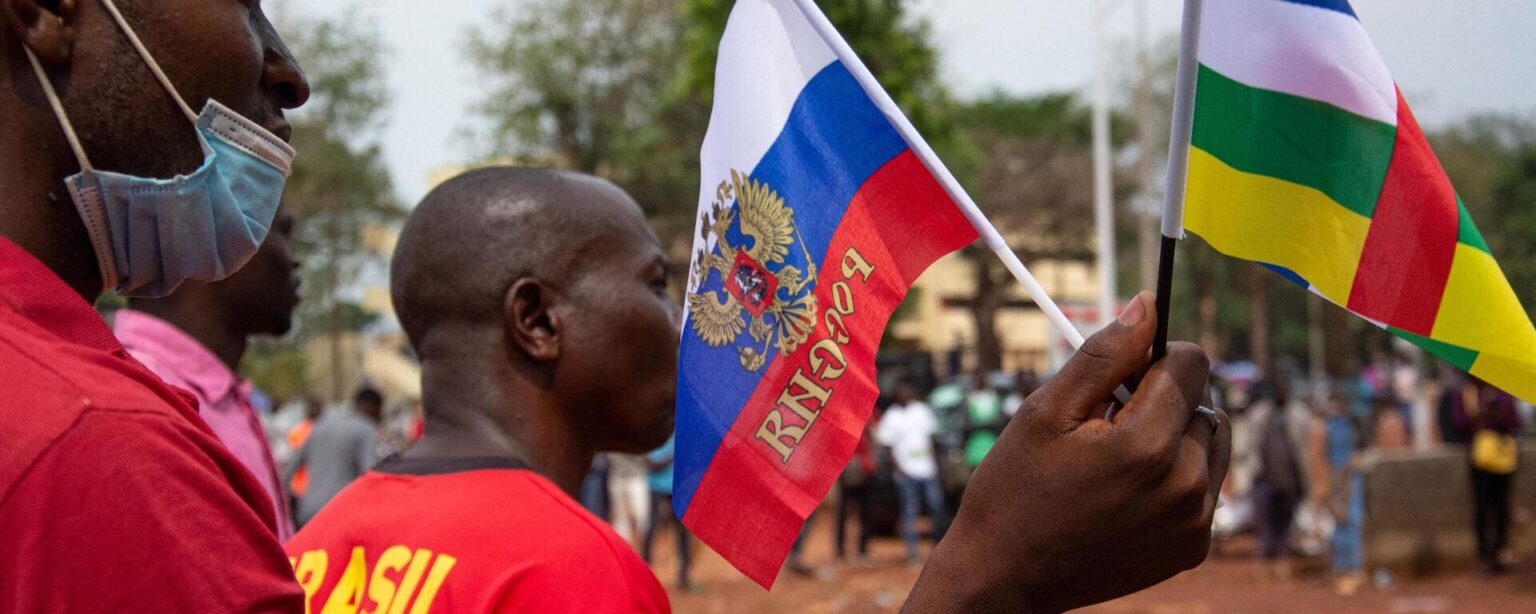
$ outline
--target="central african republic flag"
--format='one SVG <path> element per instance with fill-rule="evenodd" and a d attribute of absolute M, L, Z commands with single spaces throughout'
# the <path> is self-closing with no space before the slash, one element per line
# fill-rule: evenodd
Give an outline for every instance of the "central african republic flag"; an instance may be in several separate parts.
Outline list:
<path fill-rule="evenodd" d="M 1528 401 L 1536 401 L 1536 331 L 1459 198 L 1348 0 L 1205 0 L 1185 212 L 1185 225 L 1223 253 L 1263 263 L 1291 280 L 1469 372 Z"/>

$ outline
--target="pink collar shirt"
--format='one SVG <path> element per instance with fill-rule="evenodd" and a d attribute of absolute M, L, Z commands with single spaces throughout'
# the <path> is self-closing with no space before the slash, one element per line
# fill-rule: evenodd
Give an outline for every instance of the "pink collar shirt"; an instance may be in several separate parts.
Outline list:
<path fill-rule="evenodd" d="M 293 522 L 264 430 L 250 399 L 252 384 L 229 369 L 222 361 L 195 339 L 170 323 L 144 313 L 122 308 L 115 315 L 115 334 L 131 355 L 170 385 L 189 391 L 198 399 L 199 414 L 225 446 L 262 485 L 272 500 L 280 542 L 286 542 L 294 532 Z"/>

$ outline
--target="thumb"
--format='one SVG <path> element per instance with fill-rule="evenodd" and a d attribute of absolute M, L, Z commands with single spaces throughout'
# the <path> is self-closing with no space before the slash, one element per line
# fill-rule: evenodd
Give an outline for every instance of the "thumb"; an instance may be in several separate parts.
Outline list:
<path fill-rule="evenodd" d="M 1151 292 L 1143 291 L 1133 298 L 1117 320 L 1087 339 L 1078 351 L 1042 390 L 1050 393 L 1042 396 L 1042 404 L 1037 411 L 1059 418 L 1081 422 L 1087 420 L 1095 406 L 1106 399 L 1122 382 L 1145 366 L 1157 324 L 1155 301 Z"/>

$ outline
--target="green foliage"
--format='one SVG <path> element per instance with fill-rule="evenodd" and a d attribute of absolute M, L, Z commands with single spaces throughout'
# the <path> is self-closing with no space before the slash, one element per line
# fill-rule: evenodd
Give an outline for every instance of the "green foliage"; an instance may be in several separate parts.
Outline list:
<path fill-rule="evenodd" d="M 824 0 L 817 4 L 932 146 L 942 153 L 951 143 L 954 133 L 952 100 L 939 75 L 939 55 L 931 41 L 930 28 L 926 21 L 910 16 L 908 0 Z M 717 50 L 733 0 L 681 0 L 681 13 L 684 24 L 686 71 L 681 78 L 682 88 L 706 104 L 711 103 Z"/>
<path fill-rule="evenodd" d="M 476 107 L 477 112 L 492 123 L 485 137 L 489 156 L 558 156 L 566 166 L 591 173 L 631 145 L 633 133 L 650 118 L 651 105 L 665 85 L 676 52 L 672 0 L 536 0 L 496 8 L 485 27 L 472 29 L 466 49 L 471 60 L 487 79 L 489 93 Z"/>
<path fill-rule="evenodd" d="M 1490 246 L 1529 316 L 1536 320 L 1536 145 L 1524 145 L 1506 164 L 1495 180 L 1492 205 L 1486 228 L 1497 231 L 1489 233 Z"/>
<path fill-rule="evenodd" d="M 345 139 L 347 134 L 360 134 L 376 131 L 383 124 L 381 114 L 388 102 L 387 87 L 382 70 L 384 50 L 376 21 L 356 8 L 345 12 L 348 17 L 336 21 L 326 20 L 298 23 L 285 33 L 285 40 L 301 62 L 311 89 L 311 98 L 298 113 L 298 117 L 329 136 Z"/>
<path fill-rule="evenodd" d="M 302 347 L 273 339 L 261 339 L 251 345 L 241 365 L 241 371 L 255 386 L 269 394 L 278 404 L 304 396 L 308 388 L 307 374 L 308 359 Z"/>
<path fill-rule="evenodd" d="M 296 332 L 282 339 L 255 339 L 242 360 L 242 371 L 256 385 L 280 401 L 296 398 L 310 388 L 304 342 L 309 338 L 335 330 L 359 330 L 376 317 L 337 297 L 365 265 L 381 258 L 364 250 L 361 231 L 367 226 L 399 219 L 405 212 L 395 200 L 376 136 L 381 128 L 388 98 L 383 69 L 384 52 L 377 24 L 361 10 L 353 8 L 335 20 L 293 21 L 282 24 L 283 37 L 301 63 L 312 92 L 308 103 L 293 114 L 293 145 L 298 153 L 285 189 L 284 205 L 296 220 L 291 246 L 303 269 L 302 301 L 298 307 Z"/>
<path fill-rule="evenodd" d="M 1059 143 L 1090 146 L 1092 136 L 1091 111 L 1075 95 L 1068 93 L 1052 93 L 1030 97 L 1019 97 L 1000 92 L 994 92 L 978 100 L 963 105 L 956 119 L 971 138 L 985 140 L 1010 139 L 1038 139 Z"/>
<path fill-rule="evenodd" d="M 488 125 L 476 142 L 485 158 L 508 158 L 528 163 L 552 163 L 605 176 L 635 195 L 665 240 L 691 233 L 698 186 L 698 150 L 708 123 L 717 50 L 733 2 L 729 0 L 533 0 L 505 5 L 493 13 L 485 26 L 471 31 L 466 54 L 487 82 L 487 93 L 474 110 Z M 937 77 L 937 54 L 929 42 L 927 26 L 906 14 L 907 2 L 896 0 L 835 0 L 822 3 L 822 7 L 935 147 L 944 152 L 951 142 L 947 95 Z"/>
<path fill-rule="evenodd" d="M 1506 115 L 1483 115 L 1472 117 L 1431 137 L 1436 152 L 1463 201 L 1528 314 L 1536 319 L 1536 118 Z"/>
<path fill-rule="evenodd" d="M 955 138 L 945 161 L 1018 255 L 1027 263 L 1047 259 L 1085 259 L 1092 256 L 1090 237 L 1093 226 L 1091 179 L 1091 113 L 1070 93 L 1022 97 L 995 92 L 976 101 L 960 105 L 954 112 Z M 988 371 L 1000 368 L 1002 347 L 995 316 L 1015 286 L 1009 274 L 992 252 L 978 244 L 961 251 L 973 265 L 975 293 L 969 307 L 977 325 L 976 350 L 979 370 Z"/>
<path fill-rule="evenodd" d="M 954 111 L 955 138 L 945 161 L 1019 255 L 1027 261 L 1045 258 L 1085 259 L 1092 256 L 1090 237 L 1093 226 L 1091 182 L 1091 112 L 1075 95 L 1060 93 L 1021 97 L 995 92 L 975 101 L 958 105 Z"/>
<path fill-rule="evenodd" d="M 405 210 L 396 202 L 376 137 L 388 101 L 383 72 L 384 51 L 376 22 L 351 10 L 344 19 L 294 23 L 287 30 L 286 39 L 303 66 L 312 91 L 309 103 L 294 114 L 293 146 L 299 152 L 285 191 L 285 203 L 296 219 L 293 247 L 304 268 L 304 300 L 300 307 L 301 337 L 337 329 L 354 331 L 359 319 L 347 316 L 336 294 L 369 262 L 381 260 L 379 255 L 367 253 L 362 244 L 362 231 L 367 226 L 401 219 Z"/>

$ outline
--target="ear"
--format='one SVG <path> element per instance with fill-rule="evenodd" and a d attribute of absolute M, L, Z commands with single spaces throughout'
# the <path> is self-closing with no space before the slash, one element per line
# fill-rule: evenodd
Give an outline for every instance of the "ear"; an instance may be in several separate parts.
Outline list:
<path fill-rule="evenodd" d="M 563 323 L 554 309 L 559 299 L 556 293 L 537 279 L 524 277 L 514 282 L 504 297 L 504 326 L 509 342 L 532 360 L 546 362 L 557 360 L 561 353 Z"/>
<path fill-rule="evenodd" d="M 32 51 L 44 65 L 57 66 L 67 63 L 71 55 L 76 35 L 76 26 L 78 19 L 78 0 L 0 0 L 0 15 L 5 21 L 6 29 Z"/>

